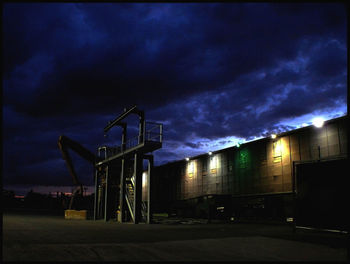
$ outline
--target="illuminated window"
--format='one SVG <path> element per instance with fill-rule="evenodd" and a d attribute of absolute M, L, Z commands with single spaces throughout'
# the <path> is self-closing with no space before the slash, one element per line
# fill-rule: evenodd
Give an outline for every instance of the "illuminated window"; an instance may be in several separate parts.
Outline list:
<path fill-rule="evenodd" d="M 211 173 L 216 173 L 217 167 L 217 156 L 212 156 L 214 157 L 210 157 L 210 167 Z"/>
<path fill-rule="evenodd" d="M 273 149 L 274 157 L 280 157 L 282 155 L 281 151 L 282 153 L 281 148 L 281 143 L 279 139 L 277 142 L 276 140 L 273 144 Z"/>
<path fill-rule="evenodd" d="M 192 177 L 194 172 L 194 161 L 192 161 L 188 163 L 188 173 L 189 177 Z"/>

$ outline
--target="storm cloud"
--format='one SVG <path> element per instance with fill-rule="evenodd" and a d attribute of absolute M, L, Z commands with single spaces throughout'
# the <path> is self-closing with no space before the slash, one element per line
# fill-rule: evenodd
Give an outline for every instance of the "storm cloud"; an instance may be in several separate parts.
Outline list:
<path fill-rule="evenodd" d="M 5 184 L 23 183 L 69 185 L 71 181 L 57 147 L 58 136 L 64 134 L 79 142 L 92 151 L 102 144 L 112 144 L 119 135 L 103 138 L 103 127 L 126 107 L 136 105 L 146 113 L 146 119 L 164 123 L 164 149 L 155 152 L 157 164 L 174 160 L 235 144 L 237 140 L 242 141 L 265 135 L 267 131 L 277 131 L 296 128 L 293 120 L 316 114 L 329 118 L 346 114 L 347 82 L 347 9 L 343 4 L 215 3 L 8 3 L 3 5 L 3 178 Z M 78 171 L 84 183 L 91 184 L 92 167 L 76 158 Z"/>

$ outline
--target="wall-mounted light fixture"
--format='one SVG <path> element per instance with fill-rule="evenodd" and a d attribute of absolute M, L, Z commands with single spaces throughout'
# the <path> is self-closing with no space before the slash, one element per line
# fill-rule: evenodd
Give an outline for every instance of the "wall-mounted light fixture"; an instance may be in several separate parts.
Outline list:
<path fill-rule="evenodd" d="M 210 155 L 214 154 L 210 151 L 207 153 Z"/>
<path fill-rule="evenodd" d="M 320 128 L 324 125 L 324 119 L 321 117 L 317 117 L 313 119 L 312 122 L 315 127 Z"/>
<path fill-rule="evenodd" d="M 271 134 L 271 138 L 274 139 L 278 136 L 275 134 Z"/>
<path fill-rule="evenodd" d="M 186 157 L 186 161 L 189 161 L 189 159 L 190 158 Z"/>

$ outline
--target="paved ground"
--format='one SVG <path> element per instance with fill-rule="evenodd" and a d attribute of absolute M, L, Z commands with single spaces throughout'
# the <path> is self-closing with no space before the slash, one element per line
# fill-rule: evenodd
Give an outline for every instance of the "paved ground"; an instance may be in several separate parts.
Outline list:
<path fill-rule="evenodd" d="M 3 261 L 134 261 L 254 261 L 347 261 L 347 236 L 343 234 L 334 234 L 299 230 L 294 234 L 291 227 L 286 225 L 271 225 L 234 223 L 230 224 L 203 224 L 199 221 L 195 222 L 187 221 L 169 221 L 165 224 L 145 225 L 122 224 L 112 221 L 108 222 L 87 220 L 67 220 L 57 216 L 41 216 L 13 214 L 5 213 L 3 217 Z"/>

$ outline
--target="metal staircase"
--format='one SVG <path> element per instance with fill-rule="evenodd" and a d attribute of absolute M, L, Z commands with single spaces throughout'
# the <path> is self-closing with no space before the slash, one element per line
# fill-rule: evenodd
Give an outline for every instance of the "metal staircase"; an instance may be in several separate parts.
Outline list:
<path fill-rule="evenodd" d="M 134 220 L 134 188 L 135 184 L 134 180 L 134 176 L 130 177 L 132 178 L 126 178 L 125 193 L 125 197 L 126 203 L 128 207 L 130 215 L 132 219 L 133 222 Z M 147 221 L 147 204 L 144 200 L 143 202 L 142 200 L 141 207 L 142 220 L 145 222 Z"/>

